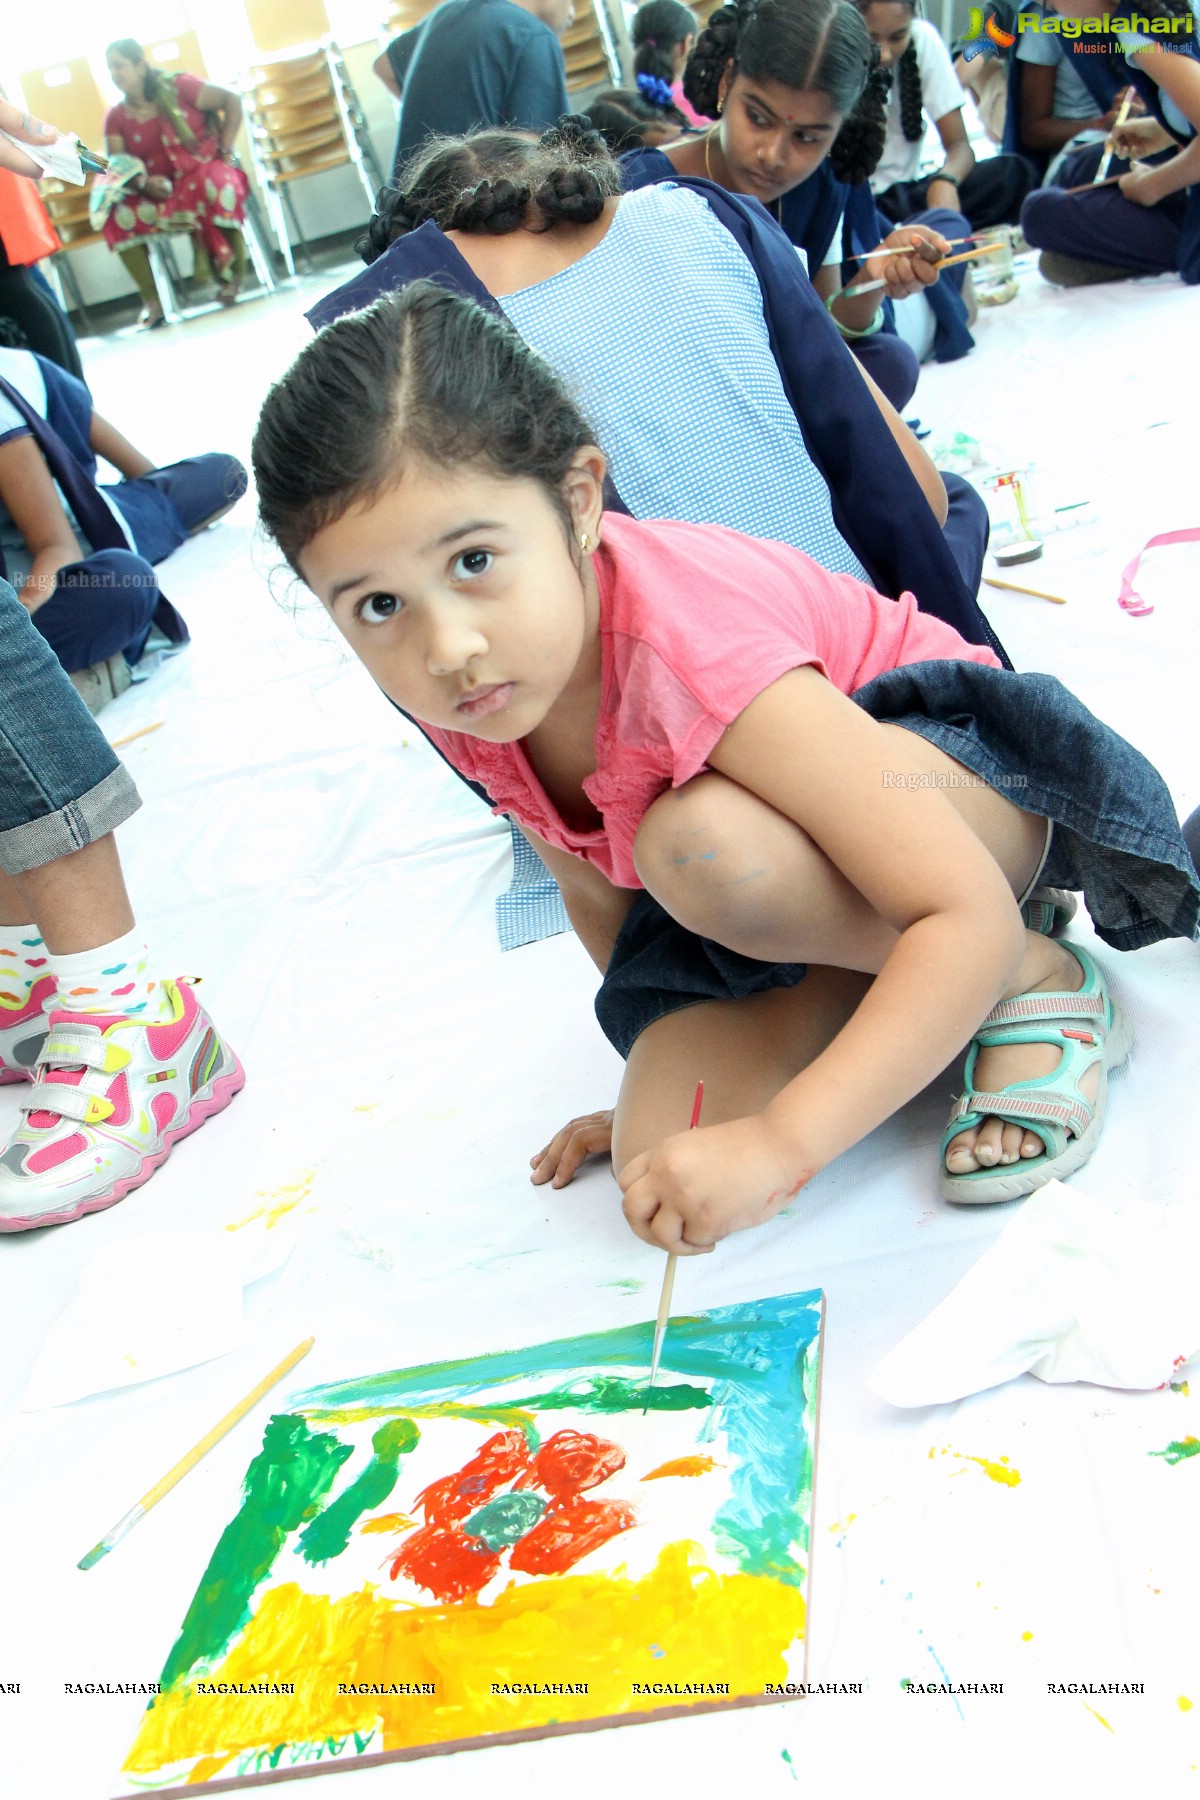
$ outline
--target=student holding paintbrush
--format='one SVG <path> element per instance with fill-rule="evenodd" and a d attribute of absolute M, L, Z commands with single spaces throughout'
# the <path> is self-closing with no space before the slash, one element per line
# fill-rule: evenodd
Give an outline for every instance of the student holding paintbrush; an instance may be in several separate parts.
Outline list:
<path fill-rule="evenodd" d="M 1048 676 L 1015 674 L 944 625 L 784 546 L 706 525 L 638 520 L 604 510 L 605 458 L 565 386 L 502 318 L 458 294 L 422 280 L 322 329 L 265 401 L 252 451 L 263 524 L 389 698 L 416 718 L 442 755 L 523 826 L 559 878 L 576 931 L 603 973 L 597 1016 L 627 1064 L 610 1136 L 630 1225 L 669 1252 L 703 1252 L 728 1233 L 769 1219 L 821 1169 L 911 1099 L 969 1044 L 962 1094 L 942 1139 L 942 1194 L 968 1204 L 1016 1198 L 1083 1164 L 1099 1137 L 1108 1071 L 1127 1054 L 1130 1033 L 1089 953 L 1027 929 L 1019 907 L 1040 880 L 1084 890 L 1099 934 L 1119 949 L 1198 931 L 1200 887 L 1164 785 L 1150 765 Z M 565 1179 L 575 1123 L 539 1157 L 534 1179 Z M 681 1133 L 699 1076 L 705 1081 L 704 1125 Z"/>
<path fill-rule="evenodd" d="M 1108 64 L 1118 79 L 1129 82 L 1148 110 L 1145 118 L 1126 118 L 1112 130 L 1108 147 L 1134 162 L 1113 170 L 1118 179 L 1092 186 L 1092 176 L 1106 152 L 1097 147 L 1070 160 L 1059 173 L 1063 187 L 1038 190 L 1025 201 L 1020 221 L 1027 240 L 1042 251 L 1041 272 L 1058 285 L 1071 286 L 1177 270 L 1186 284 L 1200 284 L 1200 44 L 1188 0 L 1147 0 L 1130 23 L 1149 23 L 1152 33 L 1124 31 L 1105 40 L 1089 33 L 1088 43 L 1108 43 Z M 1057 9 L 1066 21 L 1098 20 L 1107 16 L 1105 0 L 1060 0 Z"/>

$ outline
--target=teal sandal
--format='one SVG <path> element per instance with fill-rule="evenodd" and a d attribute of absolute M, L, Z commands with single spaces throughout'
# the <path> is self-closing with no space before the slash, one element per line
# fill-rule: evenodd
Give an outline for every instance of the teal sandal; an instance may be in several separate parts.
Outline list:
<path fill-rule="evenodd" d="M 1021 907 L 1022 920 L 1028 929 L 1041 935 L 1058 937 L 1076 914 L 1078 903 L 1075 895 L 1066 889 L 1040 886 L 1035 888 L 1029 898 Z"/>
<path fill-rule="evenodd" d="M 1067 1176 L 1087 1162 L 1099 1138 L 1105 1110 L 1108 1072 L 1127 1058 L 1133 1035 L 1124 1014 L 1113 1004 L 1091 955 L 1074 944 L 1063 945 L 1084 969 L 1084 984 L 1077 993 L 1029 992 L 999 1002 L 983 1020 L 968 1049 L 964 1075 L 965 1091 L 956 1103 L 941 1139 L 941 1196 L 954 1203 L 989 1204 L 1024 1197 L 1051 1180 Z M 1041 1138 L 1046 1148 L 1039 1156 L 955 1175 L 945 1168 L 945 1152 L 953 1137 L 982 1123 L 989 1115 L 1023 1127 Z M 1027 1043 L 1052 1044 L 1062 1052 L 1059 1066 L 1052 1074 L 1011 1084 L 996 1092 L 976 1091 L 972 1081 L 980 1049 Z M 1086 1100 L 1078 1087 L 1083 1075 L 1098 1063 L 1102 1070 L 1095 1103 Z"/>

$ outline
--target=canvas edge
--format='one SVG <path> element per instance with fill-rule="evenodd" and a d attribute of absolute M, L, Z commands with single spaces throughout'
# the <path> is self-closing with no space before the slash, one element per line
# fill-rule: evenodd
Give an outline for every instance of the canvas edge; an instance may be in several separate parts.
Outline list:
<path fill-rule="evenodd" d="M 326 1773 L 342 1773 L 391 1763 L 423 1760 L 430 1757 L 648 1723 L 676 1720 L 755 1707 L 792 1703 L 806 1698 L 805 1693 L 732 1697 L 728 1700 L 697 1703 L 560 1723 L 369 1754 L 218 1779 L 202 1783 L 127 1790 L 113 1796 L 113 1800 L 177 1800 L 294 1780 L 315 1778 Z"/>

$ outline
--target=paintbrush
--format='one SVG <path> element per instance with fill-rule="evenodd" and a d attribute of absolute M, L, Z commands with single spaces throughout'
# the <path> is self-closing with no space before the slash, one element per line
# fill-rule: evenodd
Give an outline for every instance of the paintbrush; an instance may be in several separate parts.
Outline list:
<path fill-rule="evenodd" d="M 986 245 L 948 257 L 941 258 L 934 266 L 938 271 L 951 266 L 991 254 L 1010 249 L 1010 245 L 1005 242 Z M 887 282 L 885 278 L 880 278 L 864 284 L 844 288 L 840 297 L 854 297 L 865 294 L 886 286 Z"/>
<path fill-rule="evenodd" d="M 89 1569 L 105 1556 L 152 1507 L 169 1492 L 224 1435 L 235 1426 L 272 1387 L 308 1353 L 315 1340 L 311 1337 L 300 1344 L 273 1369 L 149 1490 L 137 1502 L 76 1565 L 81 1570 Z"/>
<path fill-rule="evenodd" d="M 893 255 L 910 254 L 921 247 L 920 243 L 907 246 L 894 246 L 882 244 L 867 252 L 856 253 L 844 261 L 862 262 L 878 255 Z M 946 241 L 948 246 L 952 248 L 979 241 L 983 233 L 974 233 L 966 236 Z"/>
<path fill-rule="evenodd" d="M 1115 152 L 1110 134 L 1107 147 L 1091 184 L 1095 186 L 1104 185 Z M 1132 85 L 1127 88 L 1112 129 L 1114 133 L 1122 127 L 1127 120 L 1134 96 L 1135 91 Z"/>
<path fill-rule="evenodd" d="M 1065 597 L 1002 580 L 984 576 L 984 584 L 1000 589 L 1020 593 L 1043 599 L 1058 604 L 1067 604 Z"/>
<path fill-rule="evenodd" d="M 669 1319 L 677 1259 L 677 1253 L 669 1253 L 659 1301 L 653 1345 L 651 1367 L 643 1416 L 647 1414 L 650 1396 L 656 1381 L 666 1327 Z M 696 1088 L 690 1125 L 690 1130 L 698 1127 L 703 1097 L 703 1080 L 699 1080 Z"/>

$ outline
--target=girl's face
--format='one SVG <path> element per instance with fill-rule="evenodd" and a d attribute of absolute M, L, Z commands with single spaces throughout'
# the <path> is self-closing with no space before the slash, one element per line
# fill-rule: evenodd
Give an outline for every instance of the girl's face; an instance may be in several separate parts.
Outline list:
<path fill-rule="evenodd" d="M 677 80 L 681 77 L 688 58 L 695 43 L 694 31 L 672 47 L 673 79 Z"/>
<path fill-rule="evenodd" d="M 111 53 L 107 58 L 107 65 L 114 84 L 125 97 L 136 103 L 143 98 L 145 77 L 147 66 L 143 60 L 135 62 L 117 53 Z"/>
<path fill-rule="evenodd" d="M 533 733 L 561 700 L 567 709 L 584 702 L 599 681 L 598 597 L 589 557 L 576 553 L 561 516 L 541 484 L 531 479 L 503 480 L 469 466 L 450 472 L 413 462 L 390 489 L 351 509 L 316 534 L 299 557 L 300 572 L 377 683 L 404 710 L 427 724 L 494 742 L 512 742 Z M 587 533 L 594 544 L 599 527 L 604 459 L 595 449 L 579 452 L 563 486 L 577 536 Z"/>
<path fill-rule="evenodd" d="M 907 49 L 911 36 L 913 8 L 901 0 L 873 0 L 862 12 L 871 40 L 879 48 L 881 61 L 886 68 L 895 64 Z"/>
<path fill-rule="evenodd" d="M 753 195 L 768 204 L 809 178 L 828 153 L 844 119 L 834 109 L 828 95 L 809 90 L 797 90 L 770 81 L 752 80 L 743 74 L 727 71 L 719 87 L 721 146 L 732 191 Z"/>

